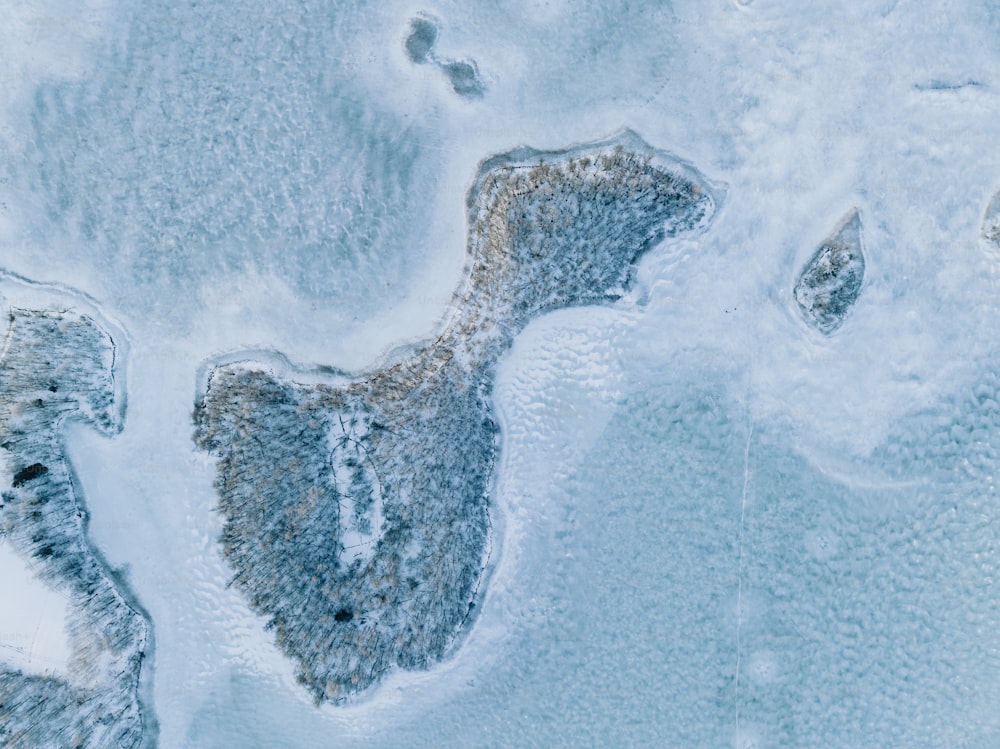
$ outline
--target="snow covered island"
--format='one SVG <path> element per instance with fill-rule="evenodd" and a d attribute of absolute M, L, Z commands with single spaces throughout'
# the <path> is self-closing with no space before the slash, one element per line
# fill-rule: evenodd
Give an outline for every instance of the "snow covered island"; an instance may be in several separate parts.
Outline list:
<path fill-rule="evenodd" d="M 389 366 L 335 383 L 303 383 L 262 363 L 230 360 L 211 368 L 195 413 L 197 445 L 217 456 L 217 503 L 224 518 L 223 553 L 235 572 L 233 581 L 255 611 L 267 617 L 281 650 L 296 662 L 298 678 L 318 702 L 342 700 L 373 685 L 391 668 L 426 669 L 452 651 L 469 624 L 490 555 L 492 479 L 500 442 L 491 401 L 497 363 L 517 335 L 534 317 L 564 306 L 606 303 L 620 297 L 630 282 L 637 258 L 664 238 L 705 227 L 716 210 L 719 194 L 693 169 L 626 132 L 610 140 L 552 153 L 521 148 L 482 162 L 467 201 L 469 228 L 467 273 L 442 332 Z"/>
<path fill-rule="evenodd" d="M 149 677 L 141 667 L 151 643 L 151 624 L 121 579 L 112 572 L 86 536 L 87 518 L 63 444 L 63 426 L 72 419 L 111 435 L 122 429 L 124 409 L 123 356 L 111 327 L 72 297 L 10 277 L 0 279 L 6 328 L 0 362 L 0 453 L 3 475 L 0 496 L 0 541 L 30 563 L 40 579 L 67 601 L 66 628 L 71 652 L 65 673 L 35 674 L 0 663 L 0 745 L 7 747 L 134 747 L 155 745 L 155 723 L 143 698 Z"/>

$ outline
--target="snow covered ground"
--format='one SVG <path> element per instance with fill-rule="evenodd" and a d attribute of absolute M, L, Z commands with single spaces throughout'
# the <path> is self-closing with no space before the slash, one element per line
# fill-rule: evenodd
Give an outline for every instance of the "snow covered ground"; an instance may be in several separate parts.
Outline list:
<path fill-rule="evenodd" d="M 0 568 L 3 572 L 0 582 L 0 597 L 5 602 L 0 614 L 0 662 L 26 673 L 43 675 L 64 674 L 71 653 L 65 626 L 67 604 L 64 596 L 50 588 L 40 580 L 25 560 L 10 549 L 7 544 L 0 544 Z"/>
<path fill-rule="evenodd" d="M 984 0 L 794 4 L 786 0 L 639 2 L 388 2 L 344 9 L 329 3 L 107 2 L 85 5 L 54 2 L 15 5 L 0 48 L 7 87 L 0 122 L 0 245 L 5 269 L 84 290 L 127 329 L 131 340 L 126 427 L 114 440 L 73 429 L 67 447 L 90 510 L 94 542 L 127 579 L 156 626 L 153 696 L 163 747 L 490 746 L 995 746 L 1000 740 L 1000 623 L 997 468 L 997 253 L 981 236 L 983 214 L 1000 182 L 1000 11 Z M 497 491 L 503 517 L 497 562 L 475 627 L 455 657 L 427 672 L 392 676 L 363 703 L 316 709 L 294 683 L 291 669 L 235 590 L 216 544 L 212 460 L 193 449 L 191 413 L 204 361 L 244 349 L 278 349 L 294 362 L 357 371 L 387 360 L 389 349 L 432 334 L 463 274 L 466 193 L 479 160 L 521 144 L 549 150 L 603 137 L 627 125 L 729 189 L 712 229 L 696 239 L 666 242 L 642 261 L 633 293 L 613 307 L 561 311 L 530 324 L 502 365 L 495 396 L 505 435 Z M 792 291 L 798 272 L 853 206 L 864 216 L 865 281 L 841 328 L 825 337 L 802 321 Z M 441 22 L 434 53 L 442 60 L 476 60 L 484 94 L 463 99 L 434 66 L 412 64 L 403 43 L 419 11 Z"/>

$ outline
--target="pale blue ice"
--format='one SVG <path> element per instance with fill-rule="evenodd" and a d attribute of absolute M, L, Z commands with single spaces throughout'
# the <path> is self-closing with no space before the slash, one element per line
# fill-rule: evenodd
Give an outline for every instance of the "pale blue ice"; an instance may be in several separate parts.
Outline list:
<path fill-rule="evenodd" d="M 124 567 L 156 630 L 153 694 L 162 747 L 638 747 L 1000 747 L 1000 510 L 993 485 L 1000 457 L 997 254 L 980 235 L 983 214 L 1000 181 L 1000 12 L 988 0 L 796 4 L 785 0 L 567 3 L 557 0 L 479 3 L 91 2 L 83 11 L 52 0 L 20 26 L 37 47 L 6 45 L 0 59 L 20 77 L 0 129 L 0 241 L 5 269 L 82 288 L 132 336 L 127 427 L 113 442 L 71 433 L 68 449 L 90 507 L 92 535 L 112 565 Z M 716 222 L 700 237 L 668 242 L 643 259 L 634 292 L 612 307 L 559 312 L 529 325 L 502 368 L 495 395 L 505 434 L 497 487 L 500 516 L 497 565 L 472 632 L 449 660 L 426 673 L 394 677 L 357 705 L 315 707 L 301 692 L 259 621 L 225 583 L 230 573 L 218 553 L 211 463 L 193 451 L 190 416 L 200 368 L 209 358 L 245 348 L 273 348 L 300 362 L 358 369 L 380 362 L 389 348 L 433 334 L 463 270 L 465 194 L 479 160 L 522 144 L 548 150 L 607 136 L 624 127 L 689 161 L 728 191 Z M 864 215 L 866 280 L 844 326 L 826 338 L 801 321 L 792 290 L 797 272 L 852 207 Z M 479 98 L 460 98 L 439 70 L 411 62 L 404 46 L 411 19 L 423 11 L 441 22 L 434 52 L 444 60 L 474 59 L 485 88 Z"/>

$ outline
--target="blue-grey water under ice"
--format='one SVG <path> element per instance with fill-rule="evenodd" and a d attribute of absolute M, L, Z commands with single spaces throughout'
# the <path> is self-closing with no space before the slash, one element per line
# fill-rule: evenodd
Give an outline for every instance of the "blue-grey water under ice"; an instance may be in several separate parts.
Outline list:
<path fill-rule="evenodd" d="M 994 488 L 1000 442 L 996 193 L 1000 183 L 1000 13 L 988 0 L 795 4 L 784 0 L 601 2 L 502 0 L 487 3 L 151 2 L 45 0 L 12 6 L 0 40 L 5 80 L 0 118 L 0 265 L 19 275 L 84 291 L 130 338 L 124 431 L 111 438 L 70 425 L 66 445 L 78 492 L 89 508 L 91 539 L 149 616 L 157 644 L 149 668 L 153 738 L 163 747 L 300 749 L 334 746 L 1000 747 L 1000 509 Z M 669 239 L 643 257 L 628 295 L 613 304 L 552 312 L 529 323 L 500 363 L 492 398 L 503 436 L 495 486 L 498 521 L 490 576 L 474 624 L 454 653 L 428 670 L 392 674 L 362 699 L 317 708 L 237 589 L 219 547 L 213 459 L 195 449 L 191 413 L 209 361 L 278 350 L 304 372 L 319 366 L 367 372 L 439 330 L 463 276 L 467 194 L 481 160 L 524 144 L 546 152 L 611 136 L 627 126 L 726 188 L 718 216 L 700 235 Z M 832 330 L 816 329 L 796 301 L 795 282 L 853 209 L 863 226 L 864 277 Z M 407 40 L 422 17 L 438 30 L 425 62 L 415 61 Z"/>

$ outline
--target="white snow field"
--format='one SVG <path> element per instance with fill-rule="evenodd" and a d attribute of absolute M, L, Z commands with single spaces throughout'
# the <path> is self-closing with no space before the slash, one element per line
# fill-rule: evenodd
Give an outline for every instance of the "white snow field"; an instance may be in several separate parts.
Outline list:
<path fill-rule="evenodd" d="M 37 576 L 28 562 L 14 552 L 5 543 L 0 545 L 0 598 L 5 602 L 0 612 L 0 661 L 5 667 L 39 675 L 64 674 L 71 653 L 65 626 L 67 604 L 64 597 L 47 586 Z"/>
<path fill-rule="evenodd" d="M 73 428 L 66 448 L 90 514 L 89 535 L 113 569 L 120 569 L 154 625 L 151 700 L 161 747 L 304 749 L 332 747 L 997 747 L 1000 741 L 1000 509 L 993 484 L 1000 462 L 999 252 L 982 220 L 1000 184 L 1000 9 L 987 0 L 792 3 L 787 0 L 396 2 L 104 2 L 84 5 L 50 1 L 15 4 L 0 38 L 0 63 L 10 80 L 0 115 L 0 267 L 38 281 L 65 284 L 87 293 L 129 333 L 128 411 L 123 432 L 112 439 Z M 466 195 L 481 160 L 524 144 L 547 151 L 607 137 L 627 127 L 727 188 L 717 217 L 698 237 L 669 240 L 643 256 L 631 292 L 613 305 L 561 310 L 532 321 L 500 364 L 493 401 L 503 434 L 494 492 L 498 511 L 492 566 L 474 625 L 452 656 L 427 671 L 397 673 L 349 704 L 315 706 L 237 589 L 219 549 L 213 458 L 194 449 L 192 411 L 207 364 L 246 351 L 279 351 L 296 367 L 367 371 L 438 331 L 465 267 Z M 853 208 L 863 222 L 864 281 L 839 327 L 825 335 L 804 320 L 793 291 L 801 270 Z M 439 66 L 413 63 L 405 45 L 413 17 L 436 18 L 435 60 L 475 61 L 482 94 L 462 97 Z"/>

